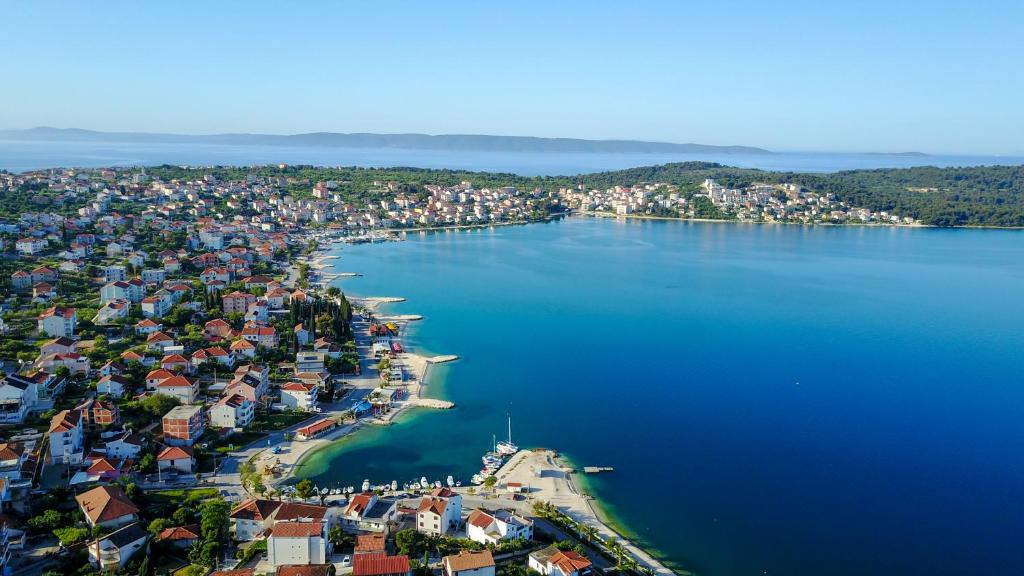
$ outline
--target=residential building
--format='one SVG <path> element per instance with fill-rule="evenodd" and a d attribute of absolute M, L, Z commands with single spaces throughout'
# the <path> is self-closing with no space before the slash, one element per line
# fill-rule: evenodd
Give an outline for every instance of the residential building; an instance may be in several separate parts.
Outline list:
<path fill-rule="evenodd" d="M 271 566 L 323 564 L 328 560 L 329 546 L 327 536 L 327 523 L 322 521 L 289 521 L 283 522 L 276 520 L 267 539 L 267 556 Z"/>
<path fill-rule="evenodd" d="M 34 379 L 18 374 L 9 374 L 0 381 L 0 424 L 19 424 L 23 422 L 28 414 L 35 408 L 39 399 L 38 383 Z"/>
<path fill-rule="evenodd" d="M 158 453 L 157 458 L 158 469 L 163 472 L 172 471 L 179 473 L 190 474 L 195 470 L 195 459 L 194 454 L 191 448 L 187 446 L 169 446 L 164 448 Z"/>
<path fill-rule="evenodd" d="M 206 426 L 203 416 L 202 408 L 198 406 L 178 406 L 171 409 L 162 419 L 163 442 L 172 446 L 192 446 L 204 431 Z"/>
<path fill-rule="evenodd" d="M 341 520 L 343 524 L 352 528 L 373 532 L 386 532 L 389 523 L 393 521 L 397 514 L 397 501 L 392 499 L 378 497 L 374 492 L 364 492 L 352 496 L 343 513 Z"/>
<path fill-rule="evenodd" d="M 125 567 L 135 554 L 144 548 L 149 538 L 149 533 L 136 522 L 123 527 L 97 539 L 91 543 L 88 548 L 90 565 L 105 571 L 121 569 Z"/>
<path fill-rule="evenodd" d="M 305 411 L 315 411 L 317 406 L 317 397 L 319 393 L 319 388 L 317 385 L 300 382 L 287 382 L 281 386 L 281 403 L 287 407 Z"/>
<path fill-rule="evenodd" d="M 88 398 L 78 405 L 75 409 L 81 416 L 83 429 L 90 430 L 116 425 L 120 423 L 120 414 L 118 406 L 111 402 L 94 398 Z"/>
<path fill-rule="evenodd" d="M 388 556 L 382 553 L 355 554 L 352 560 L 352 576 L 412 576 L 408 557 L 403 555 L 397 556 Z"/>
<path fill-rule="evenodd" d="M 75 496 L 76 501 L 90 526 L 101 526 L 109 528 L 115 528 L 127 525 L 137 521 L 139 510 L 124 493 L 119 486 L 100 486 Z"/>
<path fill-rule="evenodd" d="M 55 337 L 60 336 L 73 337 L 77 326 L 77 313 L 74 308 L 56 307 L 51 307 L 38 316 L 38 331 Z"/>
<path fill-rule="evenodd" d="M 585 557 L 573 551 L 561 551 L 553 545 L 542 550 L 531 552 L 528 559 L 528 567 L 544 576 L 587 576 L 593 572 L 592 563 Z"/>
<path fill-rule="evenodd" d="M 490 511 L 482 509 L 477 509 L 470 513 L 466 521 L 466 533 L 468 538 L 485 545 L 496 544 L 500 541 L 518 539 L 530 540 L 533 536 L 533 521 L 510 510 L 504 510 Z"/>
<path fill-rule="evenodd" d="M 252 422 L 255 412 L 255 404 L 239 394 L 231 394 L 220 399 L 209 411 L 211 427 L 241 430 Z"/>
<path fill-rule="evenodd" d="M 443 576 L 495 576 L 495 563 L 491 551 L 486 549 L 478 551 L 462 551 L 455 555 L 445 556 L 442 560 Z"/>
<path fill-rule="evenodd" d="M 81 414 L 76 410 L 63 410 L 53 417 L 48 430 L 50 459 L 55 463 L 76 464 L 81 463 L 83 456 L 83 428 Z"/>

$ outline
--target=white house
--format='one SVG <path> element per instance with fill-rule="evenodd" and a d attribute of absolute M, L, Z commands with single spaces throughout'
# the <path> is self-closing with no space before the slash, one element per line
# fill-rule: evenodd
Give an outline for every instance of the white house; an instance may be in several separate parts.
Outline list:
<path fill-rule="evenodd" d="M 191 474 L 195 468 L 195 458 L 192 449 L 187 446 L 170 446 L 162 449 L 158 454 L 157 459 L 158 469 L 161 471 L 175 471 L 181 473 Z"/>
<path fill-rule="evenodd" d="M 183 404 L 187 405 L 195 403 L 199 390 L 198 379 L 193 379 L 180 375 L 176 375 L 163 380 L 156 385 L 156 392 L 160 394 L 164 394 L 175 398 Z"/>
<path fill-rule="evenodd" d="M 327 535 L 327 523 L 320 521 L 305 521 L 283 522 L 275 522 L 267 541 L 267 556 L 271 566 L 322 564 L 327 562 L 329 550 Z"/>
<path fill-rule="evenodd" d="M 376 532 L 386 532 L 389 523 L 393 521 L 397 514 L 397 501 L 389 499 L 382 499 L 372 492 L 364 492 L 352 496 L 342 516 L 342 523 L 355 529 Z"/>
<path fill-rule="evenodd" d="M 39 396 L 38 389 L 39 385 L 34 379 L 18 374 L 9 374 L 0 381 L 0 424 L 21 424 L 25 418 L 36 406 Z"/>
<path fill-rule="evenodd" d="M 492 512 L 481 509 L 477 509 L 470 513 L 466 522 L 466 532 L 469 539 L 486 545 L 491 544 L 496 544 L 500 541 L 518 539 L 530 540 L 533 536 L 533 521 L 510 510 L 499 510 Z"/>
<path fill-rule="evenodd" d="M 69 337 L 73 336 L 77 325 L 77 313 L 74 308 L 56 307 L 51 307 L 39 315 L 38 320 L 38 330 L 42 333 L 57 337 L 61 336 L 65 336 Z"/>
<path fill-rule="evenodd" d="M 105 455 L 119 459 L 132 458 L 137 458 L 143 449 L 145 442 L 144 438 L 129 431 L 116 433 L 116 434 L 108 438 L 102 446 L 102 451 Z M 98 446 L 96 451 L 101 451 Z"/>
<path fill-rule="evenodd" d="M 528 567 L 544 576 L 586 576 L 592 573 L 592 564 L 587 558 L 573 551 L 560 551 L 554 545 L 547 548 L 529 553 Z"/>
<path fill-rule="evenodd" d="M 77 464 L 83 460 L 83 431 L 81 414 L 76 410 L 63 410 L 52 418 L 49 428 L 49 450 L 52 463 Z"/>
<path fill-rule="evenodd" d="M 444 576 L 495 576 L 495 563 L 492 554 L 488 549 L 478 551 L 462 551 L 456 555 L 445 556 L 442 561 L 442 565 Z"/>
<path fill-rule="evenodd" d="M 461 519 L 461 495 L 446 488 L 439 488 L 432 491 L 431 495 L 423 498 L 418 506 L 415 527 L 418 532 L 426 534 L 444 535 L 457 529 Z"/>
<path fill-rule="evenodd" d="M 316 408 L 319 389 L 318 385 L 302 382 L 289 382 L 281 386 L 281 403 L 288 407 L 304 411 L 312 411 Z"/>
<path fill-rule="evenodd" d="M 113 375 L 104 376 L 98 381 L 96 386 L 98 394 L 104 394 L 118 398 L 124 396 L 125 392 L 132 388 L 132 380 L 128 377 L 112 374 Z"/>
<path fill-rule="evenodd" d="M 22 254 L 29 255 L 34 255 L 44 251 L 47 246 L 47 242 L 45 239 L 31 238 L 21 238 L 16 243 L 16 251 Z"/>
<path fill-rule="evenodd" d="M 88 546 L 89 563 L 103 571 L 121 569 L 128 563 L 135 554 L 144 548 L 148 540 L 149 534 L 137 523 L 133 523 L 95 540 Z"/>
<path fill-rule="evenodd" d="M 238 430 L 243 428 L 252 422 L 255 413 L 254 403 L 238 394 L 232 394 L 219 400 L 209 411 L 210 426 Z"/>

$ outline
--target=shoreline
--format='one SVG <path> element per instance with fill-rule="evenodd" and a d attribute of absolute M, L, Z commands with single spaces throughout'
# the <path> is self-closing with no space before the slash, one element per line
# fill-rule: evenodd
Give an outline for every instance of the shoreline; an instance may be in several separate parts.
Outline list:
<path fill-rule="evenodd" d="M 627 536 L 631 531 L 620 522 L 617 529 L 614 520 L 597 498 L 584 492 L 570 473 L 563 473 L 564 487 L 555 486 L 547 492 L 539 493 L 539 498 L 550 503 L 561 502 L 565 513 L 579 523 L 588 525 L 603 537 L 616 539 L 626 551 L 639 565 L 649 567 L 655 574 L 668 575 L 676 573 L 656 556 L 634 542 L 636 536 Z M 416 401 L 422 399 L 422 387 L 428 383 L 433 364 L 456 360 L 458 356 L 426 356 L 414 353 L 402 353 L 415 363 L 417 376 L 415 394 L 410 389 L 409 398 L 388 413 L 384 422 L 358 421 L 352 424 L 344 425 L 324 436 L 305 441 L 289 467 L 269 484 L 278 487 L 296 476 L 304 463 L 311 457 L 343 440 L 355 438 L 355 433 L 365 424 L 377 424 L 390 425 L 406 412 L 406 408 L 427 407 Z M 385 314 L 379 311 L 384 305 L 405 302 L 405 297 L 361 296 L 346 294 L 353 306 L 367 309 L 378 320 L 400 322 L 402 330 L 407 328 L 408 323 L 423 318 L 417 315 Z M 309 261 L 316 264 L 318 271 L 329 267 L 322 262 L 340 259 L 339 255 L 327 253 L 334 251 L 331 246 L 324 246 L 309 256 Z M 539 453 L 533 450 L 522 450 L 508 460 L 496 474 L 500 482 L 508 477 L 516 459 Z M 564 456 L 550 451 L 550 460 L 554 467 L 563 470 L 572 469 L 571 462 Z M 491 226 L 496 224 L 461 226 L 462 230 Z M 341 276 L 319 281 L 324 288 Z M 572 496 L 567 500 L 561 500 L 559 495 L 568 492 Z M 508 222 L 499 225 L 519 225 L 531 222 Z M 463 486 L 459 491 L 468 492 L 471 488 Z M 558 214 L 558 217 L 571 216 L 571 214 Z M 361 274 L 351 273 L 345 277 Z M 451 402 L 434 399 L 440 402 Z"/>

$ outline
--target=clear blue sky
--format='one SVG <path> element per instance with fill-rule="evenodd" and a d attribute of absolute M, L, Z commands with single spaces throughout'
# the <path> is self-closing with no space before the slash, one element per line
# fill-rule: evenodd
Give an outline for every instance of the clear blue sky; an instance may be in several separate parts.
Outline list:
<path fill-rule="evenodd" d="M 0 0 L 0 129 L 44 125 L 122 131 L 299 133 L 308 131 L 466 133 L 593 138 L 621 138 L 760 146 L 777 150 L 900 151 L 996 154 L 1024 154 L 1024 1 L 803 1 L 527 2 L 390 2 L 65 2 Z"/>

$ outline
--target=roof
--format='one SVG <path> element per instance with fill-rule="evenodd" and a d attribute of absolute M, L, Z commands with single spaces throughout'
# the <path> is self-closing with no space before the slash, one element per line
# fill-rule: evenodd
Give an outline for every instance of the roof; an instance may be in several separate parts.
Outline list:
<path fill-rule="evenodd" d="M 277 501 L 258 499 L 249 499 L 239 504 L 232 509 L 230 517 L 236 519 L 257 520 L 261 521 L 270 517 L 282 503 Z"/>
<path fill-rule="evenodd" d="M 138 514 L 139 510 L 118 486 L 100 486 L 76 496 L 76 500 L 85 515 L 94 523 L 101 523 L 134 514 Z"/>
<path fill-rule="evenodd" d="M 360 516 L 370 507 L 374 494 L 370 492 L 365 492 L 352 496 L 352 497 L 346 509 L 345 513 L 348 514 L 354 513 Z"/>
<path fill-rule="evenodd" d="M 443 515 L 447 507 L 448 503 L 447 499 L 431 497 L 424 497 L 420 503 L 417 512 L 431 512 L 439 516 Z"/>
<path fill-rule="evenodd" d="M 275 538 L 284 537 L 294 537 L 299 538 L 318 537 L 322 534 L 323 528 L 323 523 L 319 521 L 306 522 L 298 521 L 277 521 L 274 525 L 270 536 Z"/>
<path fill-rule="evenodd" d="M 275 520 L 280 521 L 290 521 L 306 519 L 318 520 L 322 520 L 327 513 L 327 508 L 322 506 L 287 502 L 289 503 L 282 503 L 275 515 Z"/>
<path fill-rule="evenodd" d="M 444 557 L 443 562 L 446 567 L 446 573 L 450 574 L 461 571 L 468 570 L 473 570 L 483 568 L 496 566 L 493 557 L 489 550 L 483 550 L 475 552 L 467 551 L 462 551 L 458 554 Z"/>
<path fill-rule="evenodd" d="M 184 376 L 178 375 L 163 380 L 157 384 L 157 387 L 162 388 L 190 388 L 194 387 L 195 383 L 194 381 Z"/>
<path fill-rule="evenodd" d="M 66 432 L 77 428 L 80 421 L 81 416 L 78 411 L 64 410 L 54 416 L 49 427 L 49 433 L 62 432 Z"/>
<path fill-rule="evenodd" d="M 494 520 L 493 516 L 484 511 L 478 509 L 471 512 L 467 519 L 467 524 L 469 524 L 486 530 Z"/>
<path fill-rule="evenodd" d="M 157 457 L 158 460 L 167 460 L 190 459 L 193 457 L 193 452 L 191 448 L 185 447 L 169 446 L 160 451 Z"/>
<path fill-rule="evenodd" d="M 148 533 L 136 522 L 115 531 L 99 539 L 101 541 L 109 542 L 118 548 L 122 548 L 134 542 L 148 537 Z"/>
<path fill-rule="evenodd" d="M 557 566 L 562 573 L 567 575 L 577 571 L 585 569 L 591 566 L 590 560 L 574 551 L 570 550 L 568 551 L 558 551 L 549 558 L 548 562 L 553 565 Z"/>
<path fill-rule="evenodd" d="M 216 571 L 210 574 L 210 576 L 254 576 L 255 572 L 255 568 L 245 568 L 243 569 L 236 569 L 230 570 Z"/>
<path fill-rule="evenodd" d="M 382 553 L 375 553 L 373 554 L 361 554 L 353 557 L 352 566 L 352 572 L 353 576 L 378 576 L 394 574 L 406 574 L 410 571 L 409 564 L 409 560 L 407 556 L 388 556 Z"/>
<path fill-rule="evenodd" d="M 192 540 L 200 538 L 200 530 L 198 525 L 193 524 L 191 525 L 163 529 L 159 534 L 159 540 Z"/>
<path fill-rule="evenodd" d="M 310 436 L 328 429 L 336 425 L 336 421 L 326 418 L 299 429 L 297 433 L 303 436 Z"/>
<path fill-rule="evenodd" d="M 358 535 L 354 549 L 354 552 L 358 553 L 363 552 L 384 552 L 386 544 L 384 534 L 369 534 L 367 535 Z"/>

